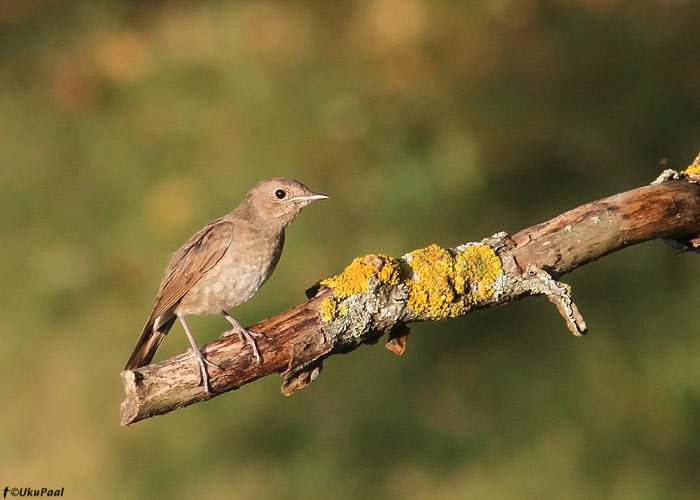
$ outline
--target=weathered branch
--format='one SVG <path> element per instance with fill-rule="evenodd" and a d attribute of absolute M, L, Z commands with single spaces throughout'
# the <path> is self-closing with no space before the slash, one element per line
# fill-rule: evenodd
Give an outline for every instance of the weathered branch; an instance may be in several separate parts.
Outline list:
<path fill-rule="evenodd" d="M 546 295 L 557 307 L 572 332 L 578 336 L 586 332 L 586 325 L 571 297 L 569 287 L 557 281 L 560 276 L 593 260 L 625 247 L 655 238 L 672 239 L 687 248 L 697 248 L 700 243 L 700 187 L 691 165 L 682 179 L 670 180 L 632 190 L 581 206 L 543 223 L 523 230 L 511 237 L 503 233 L 478 243 L 468 243 L 451 250 L 432 245 L 412 252 L 399 259 L 384 255 L 369 255 L 355 259 L 342 273 L 325 280 L 308 292 L 314 296 L 289 310 L 252 326 L 252 330 L 267 334 L 268 339 L 258 341 L 264 360 L 259 366 L 247 355 L 240 355 L 241 346 L 235 336 L 221 338 L 202 347 L 206 357 L 223 369 L 210 368 L 212 389 L 219 394 L 238 388 L 261 377 L 274 373 L 285 376 L 281 391 L 287 395 L 313 381 L 329 355 L 349 352 L 364 343 L 375 343 L 385 332 L 389 332 L 388 348 L 400 354 L 405 348 L 409 322 L 445 319 L 465 315 L 471 310 L 505 304 L 528 295 Z M 121 424 L 126 425 L 210 398 L 200 383 L 199 371 L 190 351 L 159 363 L 121 373 L 127 397 L 121 406 Z"/>

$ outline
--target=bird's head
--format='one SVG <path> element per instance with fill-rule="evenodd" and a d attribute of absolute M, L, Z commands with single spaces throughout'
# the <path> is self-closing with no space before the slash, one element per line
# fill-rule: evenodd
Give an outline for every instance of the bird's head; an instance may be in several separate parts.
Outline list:
<path fill-rule="evenodd" d="M 303 208 L 314 201 L 328 199 L 326 195 L 314 192 L 296 180 L 283 178 L 274 178 L 257 183 L 249 192 L 243 205 L 248 209 L 250 215 L 258 220 L 275 224 L 280 224 L 284 227 L 293 221 Z"/>

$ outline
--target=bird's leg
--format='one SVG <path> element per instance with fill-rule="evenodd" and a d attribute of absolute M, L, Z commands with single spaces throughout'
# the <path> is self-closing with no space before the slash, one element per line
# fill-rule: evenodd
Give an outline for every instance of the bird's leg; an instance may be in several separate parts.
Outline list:
<path fill-rule="evenodd" d="M 228 336 L 237 333 L 243 346 L 247 343 L 251 345 L 257 363 L 260 364 L 262 361 L 260 353 L 256 342 L 255 337 L 267 338 L 265 334 L 248 330 L 229 314 L 225 311 L 222 311 L 223 316 L 230 322 L 233 327 L 232 329 L 222 334 L 220 338 Z"/>
<path fill-rule="evenodd" d="M 186 321 L 184 315 L 178 314 L 176 315 L 182 324 L 186 334 L 190 342 L 193 352 L 198 364 L 201 376 L 202 382 L 207 393 L 212 394 L 208 373 L 206 369 L 206 364 L 208 364 L 219 369 L 222 369 L 218 365 L 206 359 L 197 345 Z"/>

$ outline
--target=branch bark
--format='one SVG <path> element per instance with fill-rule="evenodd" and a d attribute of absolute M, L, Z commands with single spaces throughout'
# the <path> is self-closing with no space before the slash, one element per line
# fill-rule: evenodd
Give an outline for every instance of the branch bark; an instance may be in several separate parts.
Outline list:
<path fill-rule="evenodd" d="M 319 375 L 324 360 L 334 354 L 350 352 L 364 343 L 375 343 L 384 333 L 389 332 L 388 348 L 399 354 L 406 348 L 407 323 L 443 319 L 465 315 L 472 310 L 505 304 L 528 295 L 545 295 L 555 304 L 573 333 L 580 336 L 586 332 L 586 325 L 571 297 L 570 287 L 556 280 L 562 275 L 614 251 L 645 241 L 658 238 L 671 239 L 686 249 L 696 249 L 700 244 L 700 175 L 689 169 L 681 178 L 675 173 L 667 174 L 656 183 L 580 206 L 548 221 L 525 229 L 512 236 L 500 233 L 484 241 L 447 249 L 434 245 L 414 251 L 398 259 L 381 254 L 358 257 L 340 274 L 324 280 L 307 292 L 310 297 L 307 301 L 249 328 L 269 336 L 259 342 L 264 361 L 258 366 L 249 355 L 241 356 L 238 340 L 233 336 L 208 343 L 202 349 L 207 358 L 223 369 L 210 368 L 212 389 L 218 394 L 233 390 L 264 376 L 275 373 L 285 376 L 281 391 L 287 395 L 307 385 Z M 132 371 L 121 372 L 126 395 L 121 407 L 121 424 L 126 425 L 211 398 L 200 384 L 199 371 L 190 351 L 170 359 Z"/>

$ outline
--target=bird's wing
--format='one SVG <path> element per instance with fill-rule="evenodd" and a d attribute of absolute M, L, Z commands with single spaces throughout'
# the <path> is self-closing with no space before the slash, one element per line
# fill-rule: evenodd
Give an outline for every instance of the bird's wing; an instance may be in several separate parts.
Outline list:
<path fill-rule="evenodd" d="M 220 260 L 230 245 L 233 237 L 233 223 L 222 218 L 211 223 L 195 234 L 179 249 L 172 256 L 157 294 L 154 306 L 134 349 L 124 369 L 134 369 L 150 363 L 163 339 L 171 327 L 175 319 L 173 308 L 200 278 Z"/>
<path fill-rule="evenodd" d="M 179 249 L 172 256 L 159 289 L 149 320 L 154 320 L 175 306 L 197 281 L 219 261 L 230 246 L 233 236 L 233 224 L 228 220 L 221 218 L 211 223 L 196 233 Z"/>

